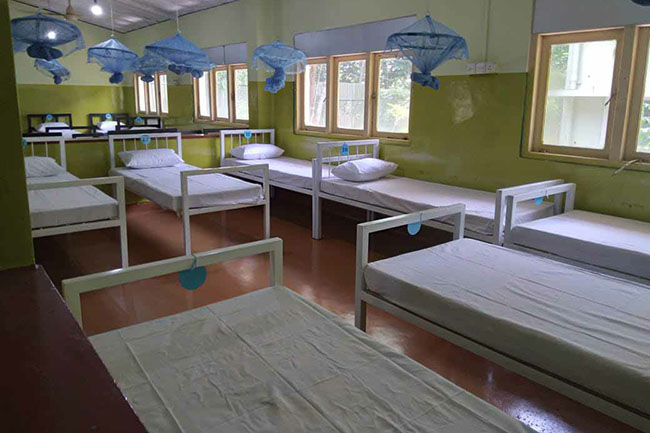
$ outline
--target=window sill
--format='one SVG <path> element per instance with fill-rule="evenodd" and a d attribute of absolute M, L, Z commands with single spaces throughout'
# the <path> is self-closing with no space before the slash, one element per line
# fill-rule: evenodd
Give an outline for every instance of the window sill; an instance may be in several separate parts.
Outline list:
<path fill-rule="evenodd" d="M 377 137 L 345 134 L 306 130 L 293 130 L 296 135 L 316 137 L 339 140 L 356 140 L 379 139 L 381 144 L 397 146 L 410 146 L 410 142 L 409 139 L 401 139 L 382 137 Z"/>
<path fill-rule="evenodd" d="M 202 119 L 198 119 L 194 118 L 194 123 L 200 124 L 211 125 L 217 127 L 247 127 L 250 125 L 247 123 L 236 123 L 226 122 L 214 121 Z"/>
<path fill-rule="evenodd" d="M 557 154 L 542 152 L 536 152 L 525 150 L 522 155 L 523 158 L 550 161 L 568 163 L 601 167 L 605 168 L 618 169 L 624 166 L 629 161 L 614 161 L 598 158 Z M 644 161 L 632 164 L 625 168 L 626 171 L 650 172 L 650 163 Z"/>

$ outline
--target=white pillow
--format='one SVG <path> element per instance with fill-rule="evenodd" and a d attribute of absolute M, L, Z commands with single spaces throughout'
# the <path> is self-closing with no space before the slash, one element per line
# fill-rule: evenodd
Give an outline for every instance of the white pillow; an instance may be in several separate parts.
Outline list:
<path fill-rule="evenodd" d="M 369 181 L 379 179 L 390 174 L 396 170 L 398 165 L 394 163 L 374 158 L 362 158 L 364 159 L 353 160 L 340 165 L 332 169 L 332 172 L 335 176 L 348 181 L 359 182 Z"/>
<path fill-rule="evenodd" d="M 123 151 L 118 154 L 126 167 L 136 169 L 166 167 L 173 166 L 184 162 L 174 151 L 173 149 L 164 148 L 160 149 L 141 150 L 129 151 Z"/>
<path fill-rule="evenodd" d="M 105 131 L 115 131 L 117 128 L 118 122 L 116 121 L 110 121 L 106 120 L 101 122 L 96 125 L 100 130 Z M 120 121 L 120 126 L 124 126 L 125 125 L 121 122 Z"/>
<path fill-rule="evenodd" d="M 47 157 L 31 156 L 29 157 L 25 157 L 25 165 L 26 177 L 44 177 L 55 176 L 66 171 L 59 165 L 56 162 L 53 158 Z"/>
<path fill-rule="evenodd" d="M 230 153 L 235 158 L 247 160 L 253 160 L 275 158 L 281 156 L 284 152 L 284 150 L 272 144 L 248 144 L 233 148 Z"/>
<path fill-rule="evenodd" d="M 37 129 L 38 132 L 43 133 L 48 133 L 47 128 L 59 128 L 64 127 L 64 128 L 69 126 L 67 123 L 63 122 L 46 122 L 41 124 L 40 124 Z M 52 133 L 61 132 L 64 130 L 54 130 L 49 132 L 51 132 Z"/>

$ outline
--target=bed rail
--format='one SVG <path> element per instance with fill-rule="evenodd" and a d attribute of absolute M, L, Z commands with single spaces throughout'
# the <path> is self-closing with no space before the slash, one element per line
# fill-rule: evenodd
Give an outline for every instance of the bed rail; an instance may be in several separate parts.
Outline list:
<path fill-rule="evenodd" d="M 231 130 L 220 130 L 220 154 L 219 156 L 220 166 L 223 166 L 224 159 L 227 158 L 233 148 L 243 145 L 256 143 L 269 144 L 275 144 L 275 129 L 235 129 Z"/>
<path fill-rule="evenodd" d="M 119 227 L 120 233 L 121 264 L 123 268 L 128 267 L 128 252 L 125 191 L 124 184 L 124 178 L 120 176 L 114 176 L 110 177 L 105 177 L 82 179 L 66 181 L 34 184 L 27 184 L 28 191 L 33 191 L 88 186 L 111 185 L 113 186 L 115 197 L 118 203 L 118 213 L 117 218 L 106 220 L 97 221 L 34 229 L 32 231 L 32 238 L 36 238 L 63 234 L 115 227 Z"/>
<path fill-rule="evenodd" d="M 108 135 L 111 170 L 116 167 L 115 152 L 116 142 L 121 144 L 122 151 L 148 149 L 152 148 L 156 149 L 163 148 L 169 148 L 171 140 L 176 142 L 176 147 L 177 153 L 182 159 L 182 142 L 181 133 L 177 131 L 173 132 L 149 132 L 145 132 L 139 133 L 126 133 L 122 134 L 118 133 Z M 143 137 L 148 137 L 150 140 L 143 140 Z M 131 143 L 131 149 L 128 148 Z"/>
<path fill-rule="evenodd" d="M 364 140 L 341 141 L 331 142 L 321 142 L 317 143 L 317 148 L 316 157 L 312 162 L 312 237 L 315 239 L 321 239 L 322 235 L 321 207 L 322 201 L 321 196 L 321 183 L 323 175 L 323 164 L 327 164 L 327 177 L 331 177 L 331 166 L 341 164 L 353 160 L 365 158 L 379 158 L 380 144 L 379 139 L 368 139 Z"/>
<path fill-rule="evenodd" d="M 539 198 L 554 198 L 554 215 L 564 212 L 568 212 L 574 209 L 575 196 L 576 192 L 576 184 L 571 183 L 543 187 L 545 186 L 534 189 L 528 189 L 527 191 L 509 195 L 506 196 L 506 215 L 504 227 L 504 245 L 510 246 L 511 232 L 514 227 L 514 222 L 518 204 L 522 202 Z"/>
<path fill-rule="evenodd" d="M 132 282 L 144 280 L 182 271 L 194 266 L 206 266 L 255 255 L 268 253 L 270 257 L 270 286 L 283 286 L 282 261 L 283 244 L 281 238 L 272 238 L 195 254 L 178 257 L 116 270 L 63 280 L 62 285 L 64 298 L 76 320 L 82 326 L 82 314 L 80 298 L 81 293 L 91 292 Z"/>
<path fill-rule="evenodd" d="M 366 325 L 366 304 L 363 299 L 363 294 L 366 290 L 366 285 L 364 276 L 364 272 L 369 260 L 369 234 L 398 227 L 406 226 L 413 223 L 422 223 L 425 221 L 438 219 L 450 216 L 454 217 L 453 228 L 453 240 L 462 239 L 464 235 L 465 215 L 465 204 L 456 204 L 454 205 L 440 207 L 413 213 L 395 216 L 379 220 L 363 223 L 357 225 L 356 253 L 355 295 L 355 326 L 365 331 Z"/>
<path fill-rule="evenodd" d="M 256 164 L 258 165 L 224 167 L 207 169 L 189 170 L 181 172 L 182 215 L 185 253 L 191 255 L 191 241 L 190 216 L 219 211 L 223 211 L 258 206 L 264 206 L 264 236 L 266 239 L 270 238 L 270 202 L 269 179 L 269 168 L 267 164 Z M 191 177 L 212 174 L 230 174 L 247 171 L 261 171 L 263 184 L 263 197 L 261 201 L 249 204 L 240 204 L 193 208 L 189 208 L 189 178 Z"/>
<path fill-rule="evenodd" d="M 46 158 L 50 156 L 49 145 L 54 143 L 59 145 L 59 163 L 63 169 L 67 169 L 67 163 L 65 141 L 64 137 L 58 133 L 57 135 L 45 136 L 23 136 L 24 143 L 24 147 L 29 148 L 30 152 L 30 156 L 36 156 L 35 145 L 43 144 Z"/>

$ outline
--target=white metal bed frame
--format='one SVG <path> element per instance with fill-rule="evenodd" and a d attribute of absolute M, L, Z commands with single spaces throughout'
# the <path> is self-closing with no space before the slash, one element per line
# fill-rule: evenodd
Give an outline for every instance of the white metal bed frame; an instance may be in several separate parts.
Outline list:
<path fill-rule="evenodd" d="M 635 409 L 624 405 L 556 375 L 494 349 L 479 342 L 440 325 L 380 296 L 368 290 L 364 275 L 364 271 L 369 261 L 369 234 L 417 222 L 454 215 L 454 239 L 461 239 L 463 235 L 465 211 L 464 204 L 450 206 L 363 223 L 357 226 L 357 250 L 355 284 L 355 326 L 364 331 L 366 330 L 366 310 L 368 304 L 380 309 L 421 328 L 512 371 L 629 425 L 650 432 L 650 414 L 644 414 Z"/>
<path fill-rule="evenodd" d="M 321 142 L 317 144 L 317 156 L 313 161 L 312 175 L 313 179 L 312 212 L 312 238 L 317 239 L 322 239 L 322 198 L 359 208 L 369 211 L 369 219 L 371 219 L 374 212 L 389 216 L 400 215 L 404 213 L 395 210 L 360 202 L 343 197 L 326 193 L 321 190 L 322 172 L 323 163 L 329 164 L 331 174 L 331 165 L 343 163 L 351 160 L 372 157 L 379 158 L 379 140 L 375 139 L 365 140 L 344 141 L 332 142 Z M 493 234 L 487 235 L 467 230 L 465 236 L 499 245 L 503 244 L 504 218 L 506 207 L 505 197 L 514 194 L 522 194 L 530 191 L 565 183 L 560 179 L 556 179 L 511 187 L 498 189 L 495 198 L 495 221 Z M 456 230 L 453 226 L 445 222 L 427 220 L 423 224 L 431 227 L 450 232 Z M 347 145 L 349 149 L 349 155 L 342 155 L 341 150 L 343 145 Z"/>
<path fill-rule="evenodd" d="M 554 197 L 556 205 L 563 203 L 563 207 L 555 206 L 554 216 L 574 210 L 574 206 L 576 191 L 576 184 L 572 183 L 568 183 L 548 188 L 540 188 L 521 194 L 515 194 L 507 197 L 506 202 L 506 212 L 505 235 L 504 246 L 512 249 L 526 252 L 593 271 L 644 284 L 650 285 L 650 280 L 642 277 L 622 272 L 561 256 L 546 251 L 517 244 L 512 238 L 512 231 L 515 226 L 514 221 L 517 210 L 517 206 L 520 202 L 536 198 L 545 198 Z"/>
<path fill-rule="evenodd" d="M 183 238 L 185 254 L 191 254 L 191 240 L 190 217 L 194 215 L 260 206 L 264 206 L 264 238 L 268 239 L 270 235 L 270 205 L 269 174 L 268 165 L 264 164 L 215 168 L 187 170 L 180 173 L 181 193 L 181 211 L 179 215 L 183 221 Z M 254 203 L 223 205 L 195 208 L 189 208 L 189 188 L 188 183 L 190 177 L 212 174 L 235 174 L 243 177 L 244 171 L 262 171 L 262 176 L 255 179 L 263 183 L 263 199 Z M 145 149 L 154 144 L 156 149 L 160 148 L 160 141 L 164 140 L 165 148 L 169 148 L 170 139 L 176 142 L 178 156 L 182 158 L 182 140 L 180 132 L 145 133 L 139 134 L 109 134 L 109 145 L 112 170 L 116 167 L 115 152 L 115 141 L 121 141 L 123 150 L 127 150 L 127 142 L 133 142 L 134 150 L 138 148 L 138 144 L 142 136 L 146 135 L 151 138 L 151 142 L 143 145 Z"/>
<path fill-rule="evenodd" d="M 64 298 L 79 325 L 83 327 L 80 294 L 89 292 L 179 272 L 189 269 L 193 266 L 206 266 L 255 255 L 270 253 L 270 287 L 280 287 L 283 283 L 283 262 L 282 258 L 283 242 L 281 238 L 272 238 L 253 242 L 185 256 L 134 266 L 124 269 L 105 272 L 63 280 L 62 285 Z"/>
<path fill-rule="evenodd" d="M 124 268 L 128 267 L 128 250 L 126 216 L 124 180 L 121 176 L 91 178 L 48 183 L 32 184 L 27 185 L 28 191 L 44 190 L 62 188 L 67 188 L 87 186 L 112 185 L 117 202 L 118 212 L 117 218 L 95 221 L 32 229 L 32 238 L 36 238 L 115 227 L 119 227 L 120 233 L 121 266 Z M 23 138 L 30 149 L 31 156 L 35 156 L 35 144 L 42 144 L 45 149 L 45 156 L 49 156 L 49 144 L 58 142 L 60 163 L 62 168 L 67 171 L 66 141 L 63 137 L 36 136 Z"/>

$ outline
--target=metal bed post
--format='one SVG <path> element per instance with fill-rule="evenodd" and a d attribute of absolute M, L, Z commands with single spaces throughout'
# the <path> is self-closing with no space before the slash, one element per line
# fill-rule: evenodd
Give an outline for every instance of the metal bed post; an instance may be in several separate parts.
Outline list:
<path fill-rule="evenodd" d="M 318 240 L 322 238 L 321 213 L 321 206 L 322 204 L 320 196 L 320 190 L 322 174 L 322 147 L 321 143 L 317 143 L 317 156 L 312 162 L 312 238 Z"/>

